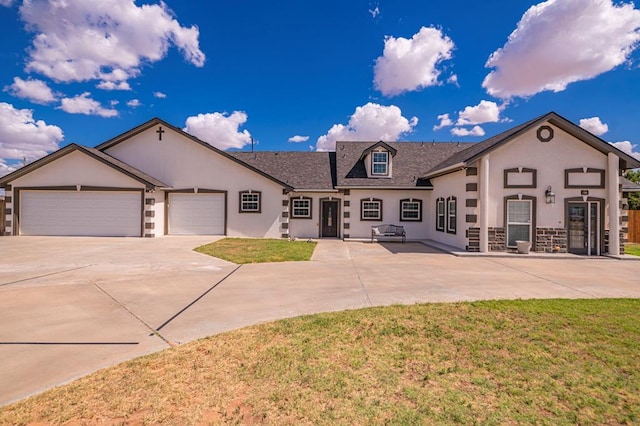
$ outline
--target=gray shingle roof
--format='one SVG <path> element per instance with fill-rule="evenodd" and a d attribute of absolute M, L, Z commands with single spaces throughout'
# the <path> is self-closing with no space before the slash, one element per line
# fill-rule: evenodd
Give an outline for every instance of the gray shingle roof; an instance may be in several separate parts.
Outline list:
<path fill-rule="evenodd" d="M 428 181 L 420 179 L 426 172 L 453 155 L 468 148 L 471 144 L 467 143 L 441 142 L 387 142 L 386 144 L 398 151 L 392 159 L 392 178 L 367 178 L 364 161 L 361 157 L 363 152 L 379 142 L 337 142 L 336 147 L 337 179 L 337 186 L 342 187 L 406 187 L 429 186 Z"/>
<path fill-rule="evenodd" d="M 627 179 L 623 177 L 620 177 L 620 182 L 622 189 L 623 192 L 640 192 L 640 184 L 634 182 Z"/>
<path fill-rule="evenodd" d="M 291 186 L 297 190 L 311 190 L 315 189 L 332 190 L 335 185 L 335 152 L 297 152 L 285 151 L 283 152 L 227 152 L 233 157 Z"/>

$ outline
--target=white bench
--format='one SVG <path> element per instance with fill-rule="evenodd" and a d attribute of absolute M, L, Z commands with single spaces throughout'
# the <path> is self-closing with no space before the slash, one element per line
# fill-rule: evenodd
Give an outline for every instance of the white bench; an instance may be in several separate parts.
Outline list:
<path fill-rule="evenodd" d="M 406 239 L 406 233 L 403 226 L 392 225 L 390 224 L 383 225 L 371 226 L 371 242 L 373 242 L 375 237 L 376 241 L 381 237 L 401 237 L 403 244 Z"/>

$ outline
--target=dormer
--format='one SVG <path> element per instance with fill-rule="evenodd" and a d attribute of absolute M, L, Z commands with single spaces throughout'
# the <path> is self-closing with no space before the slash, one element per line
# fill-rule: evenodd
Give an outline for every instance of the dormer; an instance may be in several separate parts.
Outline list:
<path fill-rule="evenodd" d="M 367 177 L 372 178 L 391 178 L 393 169 L 392 164 L 393 163 L 392 158 L 396 155 L 397 150 L 385 143 L 381 141 L 363 151 L 360 160 L 363 161 L 367 172 Z"/>

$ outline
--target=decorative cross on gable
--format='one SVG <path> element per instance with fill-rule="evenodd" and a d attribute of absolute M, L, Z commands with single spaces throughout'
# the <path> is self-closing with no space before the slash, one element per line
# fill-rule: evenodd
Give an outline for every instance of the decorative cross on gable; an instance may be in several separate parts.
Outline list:
<path fill-rule="evenodd" d="M 162 141 L 162 135 L 165 131 L 163 130 L 161 126 L 159 126 L 158 130 L 155 132 L 158 133 L 158 137 L 159 139 L 157 140 Z"/>

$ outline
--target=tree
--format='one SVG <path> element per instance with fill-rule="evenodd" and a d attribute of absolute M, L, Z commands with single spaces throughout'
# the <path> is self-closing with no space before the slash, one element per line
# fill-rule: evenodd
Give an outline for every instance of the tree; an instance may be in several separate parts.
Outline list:
<path fill-rule="evenodd" d="M 627 197 L 629 206 L 629 210 L 640 210 L 640 192 L 628 192 Z M 633 182 L 640 184 L 640 169 L 635 169 L 631 170 L 628 170 L 624 172 L 623 176 L 627 179 Z"/>

